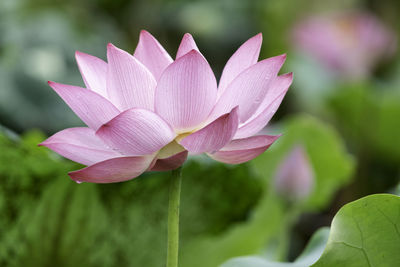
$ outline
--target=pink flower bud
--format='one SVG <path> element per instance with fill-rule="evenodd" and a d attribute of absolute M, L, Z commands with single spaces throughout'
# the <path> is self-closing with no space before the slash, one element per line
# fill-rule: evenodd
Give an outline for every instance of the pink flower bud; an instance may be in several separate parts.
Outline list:
<path fill-rule="evenodd" d="M 314 174 L 306 153 L 302 146 L 295 146 L 290 152 L 283 160 L 279 166 L 276 173 L 275 178 L 275 187 L 278 193 L 282 196 L 288 199 L 293 200 L 297 200 L 306 198 L 311 192 L 313 188 L 314 182 Z"/>

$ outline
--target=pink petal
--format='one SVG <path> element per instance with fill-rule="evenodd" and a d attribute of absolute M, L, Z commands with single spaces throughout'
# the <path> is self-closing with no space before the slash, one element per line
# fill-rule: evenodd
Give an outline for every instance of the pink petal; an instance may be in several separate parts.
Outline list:
<path fill-rule="evenodd" d="M 156 81 L 148 69 L 134 57 L 128 53 L 110 44 L 109 44 L 107 48 L 108 67 L 107 84 L 108 95 L 113 103 L 122 110 L 126 110 L 134 107 L 145 108 L 150 110 L 154 110 L 154 92 L 156 85 Z"/>
<path fill-rule="evenodd" d="M 173 61 L 169 54 L 166 51 L 160 44 L 149 32 L 142 30 L 140 34 L 139 42 L 134 53 L 134 57 L 144 64 L 157 80 L 159 79 L 162 73 L 168 65 L 172 63 Z"/>
<path fill-rule="evenodd" d="M 188 153 L 187 151 L 184 151 L 164 159 L 157 159 L 154 165 L 150 170 L 153 171 L 165 171 L 172 170 L 176 169 L 182 165 L 186 160 Z"/>
<path fill-rule="evenodd" d="M 238 127 L 239 122 L 238 115 L 238 110 L 236 106 L 231 112 L 220 117 L 205 127 L 198 131 L 197 131 L 181 140 L 180 144 L 191 153 L 197 154 L 205 152 L 209 152 L 211 153 L 219 150 L 231 141 Z"/>
<path fill-rule="evenodd" d="M 95 131 L 89 128 L 83 127 L 79 127 L 75 128 L 68 128 L 57 133 L 50 137 L 38 146 L 45 146 L 66 158 L 85 165 L 89 165 L 112 158 L 121 156 L 120 154 L 110 149 L 95 135 Z"/>
<path fill-rule="evenodd" d="M 47 82 L 56 92 L 69 106 L 75 113 L 79 117 L 91 128 L 96 131 L 100 126 L 114 117 L 121 112 L 110 102 L 106 99 L 100 95 L 96 93 L 85 88 L 74 86 L 61 84 L 53 82 Z"/>
<path fill-rule="evenodd" d="M 273 116 L 280 105 L 288 89 L 291 84 L 293 79 L 293 73 L 287 73 L 289 74 L 280 75 L 271 83 L 270 88 L 265 98 L 256 111 L 243 125 L 241 125 L 235 135 L 235 139 L 238 138 L 243 138 L 251 136 L 257 133 L 265 127 Z"/>
<path fill-rule="evenodd" d="M 96 133 L 107 145 L 125 155 L 134 156 L 150 154 L 157 151 L 170 142 L 176 137 L 169 125 L 161 118 L 156 114 L 148 110 L 135 108 L 124 111 L 120 114 L 102 126 Z"/>
<path fill-rule="evenodd" d="M 216 160 L 224 163 L 233 164 L 238 164 L 246 162 L 256 157 L 262 153 L 272 145 L 280 136 L 259 135 L 261 136 L 255 136 L 242 139 L 233 140 L 229 144 L 219 151 L 207 155 Z"/>
<path fill-rule="evenodd" d="M 107 92 L 106 85 L 107 63 L 100 59 L 91 55 L 77 51 L 76 50 L 75 57 L 78 64 L 81 75 L 87 88 L 92 90 L 97 93 L 106 98 L 108 97 Z"/>
<path fill-rule="evenodd" d="M 153 156 L 143 156 L 141 157 L 123 157 L 115 158 L 100 162 L 85 168 L 75 171 L 69 173 L 70 177 L 77 182 L 108 183 L 120 182 L 124 181 L 129 180 L 138 176 L 146 171 L 153 159 Z"/>
<path fill-rule="evenodd" d="M 239 48 L 231 57 L 226 64 L 222 73 L 218 88 L 218 97 L 222 95 L 222 94 L 231 82 L 242 72 L 249 67 L 253 65 L 257 62 L 259 55 L 262 42 L 262 34 L 260 33 L 255 36 L 251 38 L 239 47 Z"/>
<path fill-rule="evenodd" d="M 215 103 L 217 88 L 215 77 L 209 65 L 200 53 L 194 50 L 181 57 L 173 63 L 165 70 L 158 83 L 155 96 L 155 111 L 159 114 L 174 128 L 176 132 L 184 133 L 192 130 L 206 119 Z M 229 112 L 233 107 L 232 108 L 225 113 Z"/>
<path fill-rule="evenodd" d="M 195 50 L 199 52 L 200 53 L 198 48 L 191 34 L 187 33 L 183 35 L 183 37 L 177 52 L 176 59 L 180 58 L 181 57 L 186 54 L 192 50 Z"/>
<path fill-rule="evenodd" d="M 210 117 L 213 119 L 230 111 L 234 106 L 239 106 L 239 114 L 240 122 L 244 122 L 255 112 L 267 93 L 270 83 L 276 76 L 284 62 L 286 57 L 285 55 L 280 55 L 282 56 L 273 57 L 259 62 L 245 70 L 231 82 L 217 102 Z"/>

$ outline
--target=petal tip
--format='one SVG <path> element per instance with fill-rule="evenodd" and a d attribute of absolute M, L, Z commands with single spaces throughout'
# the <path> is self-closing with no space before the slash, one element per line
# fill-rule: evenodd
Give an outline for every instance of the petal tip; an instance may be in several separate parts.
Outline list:
<path fill-rule="evenodd" d="M 261 32 L 257 34 L 252 38 L 259 40 L 260 41 L 262 41 L 263 37 L 262 33 Z"/>
<path fill-rule="evenodd" d="M 111 43 L 108 43 L 107 46 L 107 50 L 112 49 L 116 49 L 116 46 Z"/>
<path fill-rule="evenodd" d="M 76 175 L 77 171 L 71 171 L 73 172 L 68 172 L 68 176 L 75 182 L 78 184 L 81 184 L 82 182 L 82 180 L 81 182 L 77 176 L 76 178 Z"/>
<path fill-rule="evenodd" d="M 193 39 L 193 37 L 190 33 L 186 33 L 184 34 L 182 39 L 185 39 L 189 38 Z"/>

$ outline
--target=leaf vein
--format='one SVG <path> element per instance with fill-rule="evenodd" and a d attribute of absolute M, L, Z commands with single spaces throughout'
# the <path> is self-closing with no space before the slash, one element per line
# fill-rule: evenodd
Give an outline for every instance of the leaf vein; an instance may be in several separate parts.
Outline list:
<path fill-rule="evenodd" d="M 377 210 L 391 223 L 394 227 L 398 236 L 400 237 L 400 234 L 397 224 L 390 219 L 379 207 L 376 207 Z"/>

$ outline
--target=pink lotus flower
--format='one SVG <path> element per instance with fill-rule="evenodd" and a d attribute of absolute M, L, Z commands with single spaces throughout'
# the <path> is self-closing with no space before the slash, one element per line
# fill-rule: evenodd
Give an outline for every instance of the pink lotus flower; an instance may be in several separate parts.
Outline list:
<path fill-rule="evenodd" d="M 186 159 L 188 152 L 194 154 L 204 153 L 218 161 L 233 164 L 243 163 L 252 159 L 267 149 L 280 136 L 256 135 L 268 122 L 276 111 L 292 81 L 292 74 L 277 75 L 285 60 L 285 55 L 270 58 L 257 62 L 262 40 L 261 34 L 255 36 L 243 44 L 227 62 L 218 86 L 214 75 L 206 59 L 199 51 L 191 35 L 185 34 L 179 47 L 175 62 L 152 35 L 142 30 L 138 45 L 133 56 L 111 44 L 107 47 L 107 63 L 100 59 L 84 53 L 76 52 L 76 57 L 86 88 L 50 82 L 48 83 L 56 92 L 89 127 L 68 128 L 55 134 L 40 144 L 49 148 L 69 159 L 88 166 L 80 170 L 69 173 L 72 179 L 78 182 L 110 183 L 124 181 L 138 176 L 145 171 L 160 171 L 178 168 Z"/>
<path fill-rule="evenodd" d="M 355 13 L 344 13 L 316 16 L 311 17 L 301 22 L 294 28 L 293 33 L 294 45 L 300 50 L 314 57 L 331 69 L 344 76 L 351 78 L 363 78 L 370 73 L 372 69 L 382 58 L 390 56 L 396 51 L 396 39 L 394 34 L 388 29 L 376 18 L 370 14 L 353 12 Z"/>

